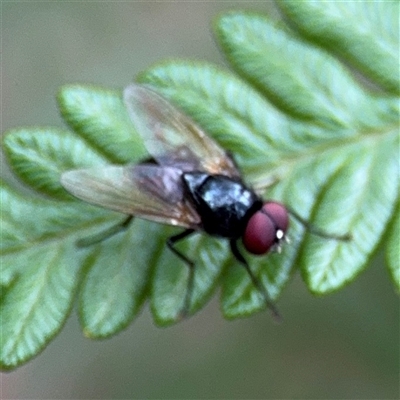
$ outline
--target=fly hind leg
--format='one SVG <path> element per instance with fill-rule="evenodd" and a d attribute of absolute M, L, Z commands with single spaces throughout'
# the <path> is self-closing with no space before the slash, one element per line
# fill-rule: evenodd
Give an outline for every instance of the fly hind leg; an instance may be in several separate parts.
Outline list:
<path fill-rule="evenodd" d="M 176 235 L 174 235 L 168 238 L 167 243 L 168 248 L 179 258 L 186 264 L 189 269 L 189 274 L 187 287 L 185 295 L 184 302 L 182 309 L 179 316 L 179 320 L 185 318 L 189 313 L 190 308 L 190 304 L 192 296 L 194 281 L 194 277 L 195 263 L 175 247 L 176 243 L 184 239 L 196 231 L 192 229 L 186 229 L 186 230 Z"/>
<path fill-rule="evenodd" d="M 127 229 L 133 220 L 133 215 L 128 215 L 125 219 L 118 223 L 112 226 L 105 230 L 86 238 L 79 239 L 76 243 L 77 247 L 87 247 L 101 242 Z"/>

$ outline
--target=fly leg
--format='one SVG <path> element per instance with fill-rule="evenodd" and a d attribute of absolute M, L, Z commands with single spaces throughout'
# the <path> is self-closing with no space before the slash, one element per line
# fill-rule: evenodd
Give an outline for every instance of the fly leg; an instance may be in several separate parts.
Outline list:
<path fill-rule="evenodd" d="M 168 238 L 167 243 L 168 248 L 189 267 L 189 274 L 188 281 L 183 307 L 179 315 L 179 319 L 185 318 L 189 313 L 190 303 L 192 295 L 193 288 L 194 282 L 194 274 L 195 266 L 194 262 L 176 248 L 175 245 L 178 242 L 182 240 L 195 232 L 195 229 L 186 229 L 186 230 L 178 234 L 172 236 Z"/>
<path fill-rule="evenodd" d="M 303 218 L 293 210 L 289 208 L 286 206 L 287 209 L 290 214 L 299 222 L 311 233 L 317 236 L 328 239 L 332 239 L 340 241 L 350 241 L 352 238 L 350 234 L 338 235 L 323 231 L 315 227 L 306 220 Z"/>
<path fill-rule="evenodd" d="M 105 230 L 86 238 L 80 239 L 76 243 L 78 247 L 86 247 L 91 245 L 96 244 L 106 239 L 107 239 L 116 234 L 127 229 L 133 219 L 133 215 L 129 215 L 129 216 L 119 223 L 112 226 Z"/>
<path fill-rule="evenodd" d="M 237 261 L 239 261 L 246 270 L 254 286 L 259 292 L 263 297 L 266 305 L 271 311 L 273 316 L 276 321 L 280 321 L 281 317 L 275 305 L 271 299 L 266 289 L 262 284 L 258 278 L 254 275 L 250 268 L 249 264 L 240 252 L 237 246 L 237 240 L 230 240 L 230 246 L 231 250 Z"/>

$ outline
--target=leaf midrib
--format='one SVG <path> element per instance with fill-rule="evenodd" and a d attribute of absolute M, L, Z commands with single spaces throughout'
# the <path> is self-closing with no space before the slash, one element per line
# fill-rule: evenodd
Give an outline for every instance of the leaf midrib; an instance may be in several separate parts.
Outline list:
<path fill-rule="evenodd" d="M 106 216 L 101 220 L 95 219 L 89 220 L 82 224 L 78 225 L 78 224 L 68 228 L 65 228 L 59 232 L 55 233 L 49 233 L 39 237 L 23 242 L 21 246 L 15 247 L 8 249 L 2 250 L 0 254 L 2 256 L 6 256 L 23 251 L 27 251 L 34 246 L 46 246 L 50 245 L 59 241 L 62 242 L 72 236 L 75 240 L 79 240 L 78 233 L 83 230 L 88 230 L 97 226 L 113 221 L 116 217 L 110 212 L 110 216 Z"/>
<path fill-rule="evenodd" d="M 396 134 L 396 128 L 392 127 L 376 133 L 374 129 L 374 133 L 350 136 L 333 139 L 321 144 L 321 143 L 307 148 L 303 148 L 301 152 L 286 154 L 281 158 L 274 168 L 268 170 L 268 174 L 264 175 L 266 178 L 256 179 L 258 186 L 266 188 L 271 180 L 271 175 L 277 175 L 279 179 L 283 179 L 286 176 L 291 174 L 293 170 L 297 167 L 332 152 L 347 152 L 350 154 L 353 146 L 359 146 L 364 143 L 365 147 L 370 141 L 369 146 L 373 146 L 373 142 L 384 140 L 386 136 Z M 267 184 L 263 185 L 264 179 Z"/>

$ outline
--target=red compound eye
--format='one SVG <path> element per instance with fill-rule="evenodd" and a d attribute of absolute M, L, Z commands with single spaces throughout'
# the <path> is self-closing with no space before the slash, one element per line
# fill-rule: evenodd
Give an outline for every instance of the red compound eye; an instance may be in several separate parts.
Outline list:
<path fill-rule="evenodd" d="M 263 212 L 270 216 L 270 217 L 275 223 L 277 228 L 283 231 L 283 233 L 286 233 L 289 224 L 289 220 L 288 213 L 286 208 L 283 204 L 276 202 L 269 202 L 264 204 L 262 208 Z"/>
<path fill-rule="evenodd" d="M 262 209 L 256 212 L 249 220 L 243 236 L 243 243 L 248 252 L 259 255 L 264 254 L 269 251 L 271 247 L 281 239 L 287 230 L 289 221 L 287 210 L 281 203 L 269 202 L 263 205 Z M 282 231 L 282 237 L 277 236 L 278 231 Z"/>

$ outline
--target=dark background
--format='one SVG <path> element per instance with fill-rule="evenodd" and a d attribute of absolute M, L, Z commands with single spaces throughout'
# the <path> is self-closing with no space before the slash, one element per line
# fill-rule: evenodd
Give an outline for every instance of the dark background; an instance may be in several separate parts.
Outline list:
<path fill-rule="evenodd" d="M 284 398 L 322 399 L 329 398 L 386 399 L 399 397 L 399 303 L 385 269 L 383 258 L 378 254 L 373 263 L 355 282 L 337 293 L 324 298 L 310 296 L 298 275 L 288 287 L 279 305 L 285 321 L 277 326 L 267 313 L 231 322 L 222 319 L 216 298 L 196 316 L 174 327 L 162 329 L 155 326 L 146 307 L 140 317 L 128 329 L 112 339 L 98 342 L 84 339 L 74 313 L 59 336 L 35 359 L 14 372 L 0 375 L 1 399 L 128 398 Z M 270 2 L 142 2 L 138 3 L 88 2 L 54 2 L 2 3 L 2 131 L 19 126 L 63 126 L 57 110 L 55 95 L 60 86 L 69 83 L 89 83 L 111 88 L 123 88 L 140 71 L 165 58 L 187 58 L 205 60 L 223 65 L 224 61 L 213 40 L 210 24 L 220 11 L 234 9 L 263 10 L 276 18 L 276 13 Z M 3 175 L 8 175 L 3 163 Z"/>

